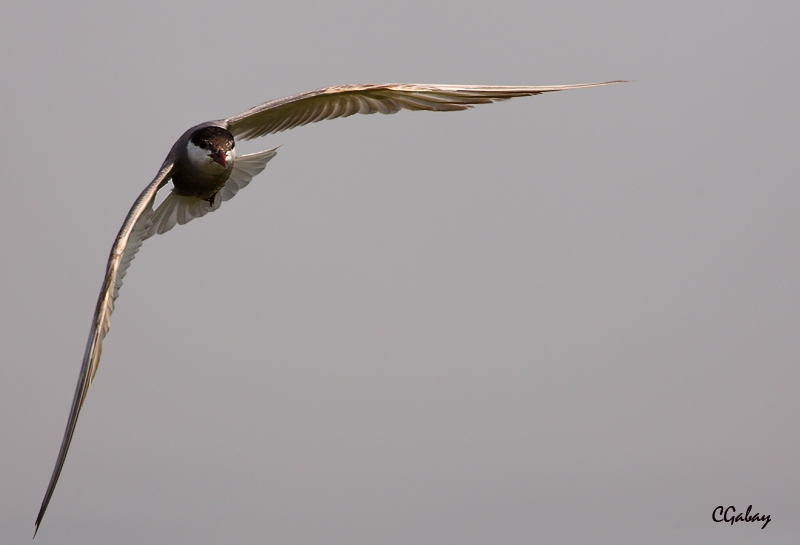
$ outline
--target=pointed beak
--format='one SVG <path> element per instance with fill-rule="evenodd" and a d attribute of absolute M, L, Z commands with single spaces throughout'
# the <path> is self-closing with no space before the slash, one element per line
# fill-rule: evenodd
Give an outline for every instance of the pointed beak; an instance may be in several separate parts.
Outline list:
<path fill-rule="evenodd" d="M 210 157 L 216 162 L 225 168 L 227 165 L 227 160 L 225 151 L 220 150 L 214 153 L 209 154 L 209 158 Z"/>

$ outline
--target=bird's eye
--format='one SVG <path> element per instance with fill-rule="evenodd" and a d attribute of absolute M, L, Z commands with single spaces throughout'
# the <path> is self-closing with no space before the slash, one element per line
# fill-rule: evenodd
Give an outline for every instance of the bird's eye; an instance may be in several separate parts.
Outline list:
<path fill-rule="evenodd" d="M 199 147 L 202 149 L 207 149 L 207 146 L 205 142 L 204 141 L 200 141 L 199 143 Z"/>

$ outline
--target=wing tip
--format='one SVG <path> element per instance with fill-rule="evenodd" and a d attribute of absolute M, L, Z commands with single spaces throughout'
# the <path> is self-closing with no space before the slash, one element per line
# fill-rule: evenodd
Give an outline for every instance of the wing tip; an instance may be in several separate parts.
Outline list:
<path fill-rule="evenodd" d="M 35 539 L 46 509 L 46 505 L 44 504 L 43 504 L 37 517 L 35 524 L 35 530 L 32 539 Z"/>

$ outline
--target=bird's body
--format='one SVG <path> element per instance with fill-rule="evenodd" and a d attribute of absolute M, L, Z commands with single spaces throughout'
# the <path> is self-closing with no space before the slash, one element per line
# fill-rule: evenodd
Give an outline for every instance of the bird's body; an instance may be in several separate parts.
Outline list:
<path fill-rule="evenodd" d="M 250 139 L 322 120 L 348 116 L 358 113 L 394 113 L 400 110 L 453 111 L 464 110 L 478 104 L 549 92 L 619 83 L 615 81 L 603 83 L 540 87 L 465 86 L 413 84 L 355 85 L 331 87 L 267 102 L 230 118 L 203 123 L 189 129 L 175 142 L 156 176 L 138 197 L 128 214 L 112 246 L 64 436 L 53 473 L 35 523 L 37 531 L 51 498 L 65 461 L 81 407 L 98 366 L 104 337 L 109 328 L 111 314 L 127 268 L 144 240 L 155 234 L 165 233 L 177 224 L 183 224 L 217 209 L 251 181 L 276 153 L 276 149 L 240 156 L 235 154 L 235 139 Z M 153 204 L 157 192 L 171 180 L 173 190 L 154 211 Z"/>

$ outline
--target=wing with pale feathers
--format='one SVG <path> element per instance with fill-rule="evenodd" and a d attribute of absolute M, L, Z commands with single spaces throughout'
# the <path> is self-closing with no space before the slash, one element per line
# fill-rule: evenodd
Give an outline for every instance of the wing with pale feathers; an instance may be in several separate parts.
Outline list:
<path fill-rule="evenodd" d="M 621 80 L 597 83 L 538 87 L 435 85 L 421 84 L 383 84 L 349 85 L 330 87 L 267 102 L 226 120 L 227 128 L 236 138 L 250 139 L 323 120 L 349 116 L 357 113 L 366 114 L 377 113 L 392 114 L 400 110 L 455 111 L 468 109 L 474 105 L 543 93 L 621 83 Z"/>
<path fill-rule="evenodd" d="M 89 387 L 95 375 L 99 362 L 102 349 L 102 342 L 110 327 L 110 317 L 124 277 L 128 268 L 144 239 L 152 222 L 153 211 L 152 204 L 157 191 L 167 182 L 171 175 L 173 164 L 169 159 L 164 164 L 155 178 L 139 196 L 130 210 L 114 242 L 109 258 L 105 277 L 96 307 L 74 397 L 62 443 L 52 475 L 35 524 L 37 531 L 49 503 L 63 467 L 75 428 L 78 417 Z"/>
<path fill-rule="evenodd" d="M 219 195 L 222 201 L 226 201 L 234 197 L 238 191 L 247 186 L 256 175 L 263 171 L 266 165 L 277 153 L 277 147 L 265 151 L 239 156 L 235 158 L 231 174 L 224 187 L 219 191 Z"/>

